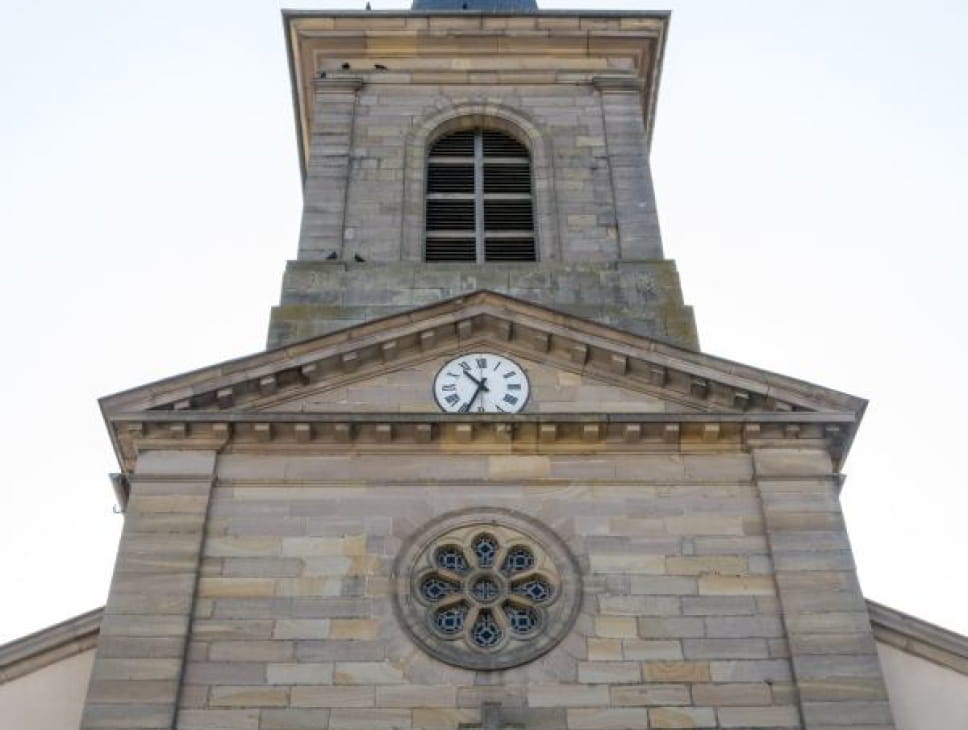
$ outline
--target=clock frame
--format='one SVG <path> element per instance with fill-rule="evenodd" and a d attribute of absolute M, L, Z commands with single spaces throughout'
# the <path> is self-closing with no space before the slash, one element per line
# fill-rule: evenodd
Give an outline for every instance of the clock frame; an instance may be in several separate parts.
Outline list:
<path fill-rule="evenodd" d="M 436 373 L 433 384 L 433 394 L 440 409 L 449 413 L 520 413 L 526 405 L 530 395 L 530 384 L 526 371 L 510 357 L 491 352 L 475 352 L 462 354 L 448 361 Z"/>

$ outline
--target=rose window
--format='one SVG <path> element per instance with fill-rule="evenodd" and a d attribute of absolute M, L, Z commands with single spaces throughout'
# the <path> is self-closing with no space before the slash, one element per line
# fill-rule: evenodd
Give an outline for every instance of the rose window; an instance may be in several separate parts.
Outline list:
<path fill-rule="evenodd" d="M 402 552 L 396 569 L 400 590 L 397 600 L 398 615 L 423 647 L 448 662 L 478 669 L 502 668 L 522 663 L 547 651 L 563 637 L 577 613 L 578 575 L 568 550 L 551 532 L 528 519 L 503 510 L 485 510 L 505 518 L 499 521 L 455 515 L 436 524 L 420 545 L 415 542 Z"/>
<path fill-rule="evenodd" d="M 433 565 L 420 577 L 418 594 L 429 610 L 431 629 L 450 638 L 460 635 L 464 641 L 479 649 L 492 649 L 502 645 L 506 636 L 526 637 L 540 628 L 545 607 L 554 601 L 553 577 L 536 569 L 535 552 L 530 546 L 518 544 L 502 545 L 494 536 L 484 533 L 472 537 L 468 545 L 448 542 L 434 550 Z"/>

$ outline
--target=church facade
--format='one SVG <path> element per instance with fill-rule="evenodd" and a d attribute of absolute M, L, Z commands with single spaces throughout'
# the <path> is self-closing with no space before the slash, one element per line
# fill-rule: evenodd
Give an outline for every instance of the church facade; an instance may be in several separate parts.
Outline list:
<path fill-rule="evenodd" d="M 842 465 L 867 404 L 852 396 L 700 352 L 691 310 L 683 301 L 674 263 L 663 256 L 648 157 L 669 14 L 650 12 L 561 12 L 522 8 L 424 8 L 406 12 L 286 12 L 285 17 L 305 200 L 297 259 L 288 264 L 265 351 L 107 397 L 100 402 L 119 461 L 126 522 L 104 611 L 18 648 L 19 682 L 34 670 L 83 655 L 92 661 L 80 727 L 204 730 L 538 728 L 580 730 L 659 728 L 921 729 L 968 711 L 951 698 L 968 684 L 968 642 L 863 600 L 838 499 Z"/>

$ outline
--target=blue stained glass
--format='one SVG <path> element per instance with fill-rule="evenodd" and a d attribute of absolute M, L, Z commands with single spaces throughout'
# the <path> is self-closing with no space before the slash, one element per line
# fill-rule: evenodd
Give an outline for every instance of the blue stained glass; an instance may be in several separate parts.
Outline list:
<path fill-rule="evenodd" d="M 519 546 L 510 549 L 505 559 L 501 570 L 506 574 L 511 574 L 524 571 L 533 567 L 535 562 L 534 557 L 531 551 L 525 547 Z"/>
<path fill-rule="evenodd" d="M 463 603 L 458 605 L 443 609 L 438 610 L 434 617 L 434 621 L 438 629 L 445 634 L 455 634 L 461 631 L 464 626 L 464 622 L 467 612 L 467 608 Z"/>
<path fill-rule="evenodd" d="M 473 642 L 479 646 L 486 648 L 492 647 L 499 643 L 503 636 L 502 630 L 491 615 L 489 611 L 481 611 L 470 631 L 470 637 Z"/>
<path fill-rule="evenodd" d="M 552 595 L 552 588 L 543 580 L 535 578 L 516 584 L 512 588 L 512 593 L 532 600 L 539 603 L 549 600 Z"/>
<path fill-rule="evenodd" d="M 420 588 L 422 595 L 429 600 L 435 602 L 440 600 L 446 596 L 457 591 L 460 588 L 456 585 L 437 576 L 430 576 L 423 581 Z"/>
<path fill-rule="evenodd" d="M 486 578 L 481 578 L 475 582 L 471 589 L 472 594 L 478 601 L 486 603 L 495 600 L 499 594 L 499 586 L 493 580 Z"/>
<path fill-rule="evenodd" d="M 519 606 L 509 603 L 504 604 L 504 611 L 512 631 L 518 634 L 525 634 L 530 632 L 537 628 L 539 621 L 538 613 L 533 608 Z"/>
<path fill-rule="evenodd" d="M 473 549 L 476 555 L 479 568 L 485 568 L 493 566 L 498 549 L 498 544 L 496 539 L 489 535 L 485 534 L 481 534 L 474 539 L 473 544 Z"/>
<path fill-rule="evenodd" d="M 466 542 L 452 537 L 435 547 L 431 559 L 436 569 L 423 574 L 415 588 L 423 603 L 438 604 L 430 607 L 430 624 L 438 636 L 450 639 L 462 637 L 470 647 L 487 651 L 498 650 L 508 639 L 526 642 L 538 635 L 543 626 L 544 610 L 538 606 L 549 604 L 556 596 L 557 590 L 547 577 L 534 571 L 539 562 L 532 547 L 519 543 L 506 545 L 491 533 L 482 531 L 474 534 Z"/>
<path fill-rule="evenodd" d="M 440 548 L 436 554 L 436 562 L 439 567 L 459 573 L 465 573 L 470 568 L 467 561 L 460 547 L 453 545 L 449 545 Z"/>

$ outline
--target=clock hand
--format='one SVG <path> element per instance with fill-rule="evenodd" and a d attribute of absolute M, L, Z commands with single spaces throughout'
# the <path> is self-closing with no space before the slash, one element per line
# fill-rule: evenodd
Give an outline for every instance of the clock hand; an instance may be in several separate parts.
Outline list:
<path fill-rule="evenodd" d="M 463 373 L 477 385 L 479 389 L 482 388 L 486 392 L 488 392 L 488 388 L 486 386 L 486 378 L 482 378 L 479 380 L 473 376 L 466 370 L 464 370 Z"/>
<path fill-rule="evenodd" d="M 480 392 L 480 386 L 475 391 L 470 400 L 461 406 L 458 411 L 460 413 L 467 413 Z"/>
<path fill-rule="evenodd" d="M 468 412 L 480 393 L 484 390 L 486 391 L 486 379 L 482 379 L 481 381 L 477 381 L 477 387 L 471 398 L 459 409 L 460 414 Z"/>

